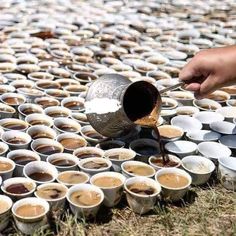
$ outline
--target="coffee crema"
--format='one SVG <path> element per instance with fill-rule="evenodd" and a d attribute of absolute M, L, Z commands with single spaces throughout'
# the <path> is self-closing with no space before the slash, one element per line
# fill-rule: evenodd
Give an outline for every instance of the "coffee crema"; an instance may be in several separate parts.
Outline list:
<path fill-rule="evenodd" d="M 51 124 L 49 122 L 42 120 L 32 120 L 28 123 L 33 126 L 34 125 L 43 125 L 48 126 Z"/>
<path fill-rule="evenodd" d="M 0 161 L 0 171 L 2 172 L 11 170 L 13 166 L 11 166 L 13 165 L 8 162 Z"/>
<path fill-rule="evenodd" d="M 83 159 L 92 157 L 96 157 L 100 158 L 102 156 L 100 154 L 91 152 L 80 152 L 82 153 L 77 153 L 76 155 L 79 159 Z"/>
<path fill-rule="evenodd" d="M 86 182 L 87 181 L 87 177 L 84 175 L 80 173 L 70 172 L 63 172 L 58 176 L 58 180 L 64 183 L 72 185 Z"/>
<path fill-rule="evenodd" d="M 39 205 L 26 204 L 21 206 L 16 209 L 16 214 L 20 216 L 21 217 L 36 217 L 41 215 L 45 212 L 45 208 L 43 206 Z"/>
<path fill-rule="evenodd" d="M 14 183 L 16 184 L 12 184 L 5 188 L 7 189 L 5 189 L 8 193 L 15 194 L 24 194 L 30 192 L 33 188 L 33 184 L 31 183 Z"/>
<path fill-rule="evenodd" d="M 108 176 L 102 176 L 104 177 L 99 177 L 94 180 L 93 183 L 95 185 L 101 188 L 105 188 L 110 187 L 110 188 L 119 186 L 123 183 L 122 182 L 119 178 Z"/>
<path fill-rule="evenodd" d="M 32 134 L 31 135 L 32 139 L 46 138 L 53 139 L 53 136 L 48 133 L 42 132 L 36 132 Z"/>
<path fill-rule="evenodd" d="M 145 183 L 141 183 L 137 182 L 138 183 L 134 183 L 127 186 L 127 187 L 131 192 L 142 195 L 151 195 L 155 193 L 156 191 L 156 189 L 151 186 L 150 186 Z"/>
<path fill-rule="evenodd" d="M 6 97 L 8 98 L 4 98 L 3 101 L 8 104 L 11 105 L 19 105 L 23 103 L 25 101 L 21 98 L 15 97 Z"/>
<path fill-rule="evenodd" d="M 77 138 L 65 138 L 61 140 L 60 141 L 60 142 L 64 148 L 74 150 L 78 148 L 83 147 L 85 145 L 84 141 Z"/>
<path fill-rule="evenodd" d="M 181 188 L 187 186 L 189 182 L 187 178 L 181 175 L 173 173 L 166 173 L 168 174 L 164 174 L 157 177 L 158 182 L 162 185 L 166 187 L 173 188 Z"/>
<path fill-rule="evenodd" d="M 68 102 L 64 104 L 65 107 L 72 110 L 80 110 L 84 108 L 84 104 L 82 102 L 76 101 L 70 101 L 72 102 Z"/>
<path fill-rule="evenodd" d="M 154 174 L 153 169 L 151 167 L 144 165 L 128 165 L 124 166 L 124 169 L 128 172 L 132 174 L 138 175 L 141 176 L 149 176 Z"/>
<path fill-rule="evenodd" d="M 51 181 L 53 178 L 51 174 L 44 172 L 34 172 L 28 175 L 29 177 L 30 178 L 36 181 L 44 182 Z"/>
<path fill-rule="evenodd" d="M 15 122 L 5 122 L 7 123 L 3 123 L 2 126 L 5 128 L 13 130 L 22 130 L 26 128 L 27 128 L 27 126 L 21 123 Z"/>
<path fill-rule="evenodd" d="M 45 199 L 58 199 L 64 197 L 66 195 L 66 191 L 65 188 L 60 187 L 56 186 L 48 187 L 49 186 L 45 187 L 47 186 L 43 187 L 42 187 L 36 191 L 38 197 Z"/>
<path fill-rule="evenodd" d="M 180 137 L 182 136 L 182 132 L 178 129 L 173 127 L 165 127 L 159 126 L 161 127 L 158 127 L 159 132 L 161 137 L 169 139 L 173 138 Z"/>
<path fill-rule="evenodd" d="M 6 140 L 8 143 L 13 144 L 25 144 L 28 142 L 24 139 L 15 137 L 13 138 Z"/>
<path fill-rule="evenodd" d="M 76 191 L 74 192 L 70 195 L 70 199 L 74 204 L 82 206 L 90 206 L 98 204 L 101 200 L 101 195 L 98 193 L 94 191 L 90 191 L 80 190 L 82 191 Z"/>

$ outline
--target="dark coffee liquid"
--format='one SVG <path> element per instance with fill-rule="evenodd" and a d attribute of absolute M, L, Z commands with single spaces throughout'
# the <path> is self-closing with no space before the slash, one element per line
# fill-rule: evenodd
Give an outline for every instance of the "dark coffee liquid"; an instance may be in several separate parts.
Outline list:
<path fill-rule="evenodd" d="M 25 165 L 32 161 L 33 161 L 37 160 L 33 157 L 31 156 L 13 156 L 15 157 L 11 158 L 16 164 L 21 165 Z"/>
<path fill-rule="evenodd" d="M 36 151 L 42 154 L 47 155 L 51 155 L 56 153 L 60 153 L 61 151 L 61 149 L 59 147 L 55 146 L 41 145 L 42 146 L 38 146 L 36 149 Z"/>
<path fill-rule="evenodd" d="M 151 195 L 155 193 L 156 191 L 155 189 L 150 186 L 147 185 L 143 183 L 135 183 L 130 185 L 129 184 L 128 189 L 134 193 L 142 195 Z"/>
<path fill-rule="evenodd" d="M 15 183 L 17 184 L 13 184 L 7 187 L 6 190 L 8 192 L 14 194 L 21 194 L 28 193 L 30 191 L 24 184 L 20 183 Z"/>
<path fill-rule="evenodd" d="M 4 98 L 3 101 L 10 105 L 18 105 L 24 102 L 24 100 L 20 98 L 14 97 L 7 97 L 9 98 Z"/>
<path fill-rule="evenodd" d="M 31 136 L 33 139 L 46 138 L 52 139 L 53 138 L 50 134 L 41 132 L 42 133 L 36 133 L 31 135 Z"/>
<path fill-rule="evenodd" d="M 26 128 L 26 126 L 22 124 L 18 123 L 13 123 L 15 122 L 9 123 L 11 122 L 2 124 L 3 127 L 6 128 L 14 130 L 22 130 Z"/>
<path fill-rule="evenodd" d="M 59 104 L 55 101 L 44 100 L 36 102 L 44 108 L 46 108 L 52 106 L 56 106 Z"/>
<path fill-rule="evenodd" d="M 34 180 L 36 181 L 45 182 L 49 181 L 53 179 L 52 175 L 49 174 L 45 172 L 35 172 L 31 174 L 30 173 L 29 177 Z"/>
<path fill-rule="evenodd" d="M 84 169 L 85 168 L 92 169 L 99 169 L 104 168 L 109 166 L 104 162 L 100 162 L 90 161 L 83 164 Z"/>
<path fill-rule="evenodd" d="M 70 160 L 65 159 L 61 159 L 57 158 L 59 159 L 53 159 L 55 160 L 51 161 L 51 165 L 52 164 L 56 166 L 63 166 L 67 167 L 75 165 L 75 162 Z"/>
<path fill-rule="evenodd" d="M 102 157 L 98 154 L 94 153 L 79 153 L 76 155 L 79 159 L 83 159 L 91 157 Z"/>
<path fill-rule="evenodd" d="M 77 148 L 82 147 L 85 145 L 85 142 L 80 140 L 81 139 L 71 138 L 64 138 L 66 139 L 62 139 L 60 142 L 65 148 L 69 149 L 73 149 L 73 150 Z"/>
<path fill-rule="evenodd" d="M 32 126 L 35 125 L 44 125 L 48 126 L 50 124 L 46 121 L 40 120 L 33 120 L 29 122 Z"/>
<path fill-rule="evenodd" d="M 14 137 L 16 138 L 8 139 L 7 141 L 8 143 L 15 144 L 25 144 L 26 142 L 26 140 L 20 138 Z"/>
<path fill-rule="evenodd" d="M 66 103 L 65 106 L 66 107 L 72 110 L 80 110 L 84 108 L 84 107 L 83 103 L 76 101 L 73 101 Z"/>
<path fill-rule="evenodd" d="M 151 162 L 155 165 L 159 166 L 160 167 L 175 167 L 180 163 L 170 160 L 165 163 L 163 163 L 163 159 L 152 159 Z"/>
<path fill-rule="evenodd" d="M 59 129 L 67 132 L 77 132 L 78 131 L 77 128 L 67 124 L 65 124 L 57 126 Z"/>
<path fill-rule="evenodd" d="M 66 113 L 60 112 L 49 112 L 47 115 L 54 118 L 62 117 L 66 117 L 68 115 Z"/>
<path fill-rule="evenodd" d="M 22 111 L 25 115 L 27 115 L 35 113 L 39 113 L 39 111 L 35 109 L 31 108 L 27 108 Z"/>

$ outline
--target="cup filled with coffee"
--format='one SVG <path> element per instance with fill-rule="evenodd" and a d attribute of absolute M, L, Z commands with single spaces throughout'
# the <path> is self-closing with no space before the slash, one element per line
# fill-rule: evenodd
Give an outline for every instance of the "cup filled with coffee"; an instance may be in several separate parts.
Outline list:
<path fill-rule="evenodd" d="M 60 104 L 60 103 L 57 99 L 49 97 L 39 97 L 41 98 L 36 98 L 34 101 L 35 103 L 39 105 L 44 109 L 48 107 L 55 106 L 59 106 Z"/>
<path fill-rule="evenodd" d="M 4 93 L 0 98 L 1 102 L 2 102 L 10 106 L 11 106 L 16 109 L 19 105 L 25 103 L 26 101 L 26 99 L 24 95 L 16 93 Z"/>
<path fill-rule="evenodd" d="M 104 156 L 105 158 L 110 160 L 112 162 L 112 166 L 115 172 L 121 172 L 121 164 L 128 160 L 133 160 L 135 158 L 136 154 L 133 150 L 128 149 L 124 148 L 113 148 L 106 151 L 105 150 Z"/>
<path fill-rule="evenodd" d="M 127 178 L 138 176 L 142 176 L 146 177 L 153 178 L 156 172 L 154 168 L 151 166 L 145 163 L 138 161 L 127 161 L 121 164 L 122 174 Z"/>
<path fill-rule="evenodd" d="M 25 121 L 31 126 L 42 125 L 50 127 L 54 126 L 53 125 L 53 119 L 50 117 L 44 114 L 31 114 L 26 116 Z"/>
<path fill-rule="evenodd" d="M 1 120 L 0 121 L 0 126 L 5 130 L 3 131 L 8 131 L 12 130 L 17 131 L 15 130 L 19 131 L 23 131 L 22 132 L 26 130 L 28 128 L 28 124 L 25 121 L 14 118 L 6 118 Z"/>
<path fill-rule="evenodd" d="M 2 232 L 7 226 L 9 222 L 10 218 L 10 210 L 12 206 L 13 202 L 12 201 L 9 197 L 4 195 L 0 195 L 0 232 Z"/>
<path fill-rule="evenodd" d="M 27 115 L 34 114 L 42 114 L 44 112 L 42 107 L 39 105 L 31 103 L 24 103 L 26 104 L 22 104 L 18 107 L 19 117 L 21 120 L 25 120 L 25 118 Z"/>
<path fill-rule="evenodd" d="M 71 115 L 71 111 L 67 108 L 59 106 L 51 106 L 44 109 L 45 114 L 54 119 L 56 118 L 65 117 L 69 117 Z"/>
<path fill-rule="evenodd" d="M 69 202 L 71 211 L 75 215 L 80 219 L 81 217 L 86 218 L 94 218 L 96 215 L 104 199 L 104 195 L 103 191 L 99 188 L 93 185 L 89 184 L 78 184 L 74 186 L 73 186 L 68 190 L 67 195 L 67 201 Z"/>
<path fill-rule="evenodd" d="M 23 198 L 32 196 L 36 188 L 36 186 L 35 182 L 29 179 L 22 177 L 14 177 L 16 178 L 11 178 L 4 181 L 1 187 L 2 192 L 8 196 L 14 201 L 18 200 Z"/>
<path fill-rule="evenodd" d="M 15 169 L 15 163 L 11 160 L 7 158 L 3 157 L 0 157 L 0 175 L 2 178 L 2 180 L 8 179 L 12 177 L 14 169 Z"/>
<path fill-rule="evenodd" d="M 79 165 L 80 170 L 92 176 L 93 175 L 100 172 L 109 171 L 111 169 L 112 163 L 110 160 L 104 158 L 90 157 L 92 158 L 87 158 L 83 159 L 78 162 L 78 167 Z"/>
<path fill-rule="evenodd" d="M 76 121 L 82 126 L 89 125 L 89 124 L 86 114 L 85 114 L 81 112 L 75 112 L 74 114 L 74 111 L 71 115 L 71 118 Z"/>
<path fill-rule="evenodd" d="M 37 188 L 36 192 L 34 193 L 37 198 L 43 199 L 47 201 L 50 205 L 53 210 L 63 210 L 65 206 L 66 200 L 66 196 L 68 189 L 65 185 L 58 183 L 44 183 L 46 184 L 39 185 Z"/>
<path fill-rule="evenodd" d="M 84 99 L 80 97 L 67 97 L 69 98 L 64 98 L 61 102 L 61 104 L 62 106 L 67 108 L 71 110 L 73 112 L 83 112 L 85 110 L 84 103 Z"/>
<path fill-rule="evenodd" d="M 7 131 L 3 133 L 1 139 L 2 137 L 3 142 L 7 144 L 8 145 L 10 150 L 23 149 L 27 149 L 31 141 L 31 137 L 28 134 L 21 131 L 17 131 L 11 130 L 12 131 Z"/>
<path fill-rule="evenodd" d="M 79 167 L 77 167 L 78 163 L 78 157 L 77 159 L 74 155 L 67 153 L 55 153 L 57 154 L 53 154 L 49 156 L 48 155 L 47 162 L 55 166 L 59 172 L 70 170 L 75 170 Z"/>
<path fill-rule="evenodd" d="M 49 203 L 45 200 L 34 197 L 29 197 L 27 198 L 21 199 L 14 203 L 12 208 L 12 212 L 14 220 L 19 231 L 20 231 L 24 234 L 31 235 L 38 229 L 43 226 L 47 224 L 47 213 L 49 212 L 50 208 Z"/>
<path fill-rule="evenodd" d="M 90 176 L 87 174 L 81 171 L 75 171 L 70 170 L 72 171 L 64 171 L 58 174 L 57 181 L 58 182 L 68 187 L 70 187 L 77 184 L 88 183 Z"/>
<path fill-rule="evenodd" d="M 90 157 L 102 158 L 104 155 L 104 151 L 102 149 L 94 147 L 83 147 L 81 148 L 77 148 L 73 153 L 73 155 L 77 157 L 77 158 L 81 160 L 81 159 L 92 158 Z"/>
<path fill-rule="evenodd" d="M 163 160 L 163 157 L 161 155 L 151 156 L 149 159 L 149 164 L 156 170 L 158 170 L 164 168 L 176 167 L 176 168 L 180 167 L 182 163 L 180 159 L 177 156 L 169 154 L 165 154 L 168 155 L 168 159 L 167 160 Z"/>
<path fill-rule="evenodd" d="M 171 141 L 175 141 L 181 139 L 181 138 L 184 134 L 184 133 L 183 129 L 177 126 L 171 125 L 163 125 L 158 127 L 158 130 L 162 140 L 166 142 Z M 154 132 L 153 133 L 153 137 L 157 138 Z"/>
<path fill-rule="evenodd" d="M 162 196 L 164 200 L 169 201 L 177 201 L 183 198 L 192 182 L 192 179 L 190 175 L 185 171 L 184 170 L 173 167 L 174 168 L 164 168 L 160 170 L 158 170 L 155 176 L 155 180 L 161 185 L 162 189 Z"/>
<path fill-rule="evenodd" d="M 81 127 L 79 123 L 69 118 L 57 118 L 54 120 L 54 124 L 53 127 L 55 131 L 59 134 L 67 132 L 72 133 L 79 133 L 81 131 Z"/>
<path fill-rule="evenodd" d="M 124 183 L 124 188 L 126 192 L 126 197 L 129 207 L 136 213 L 140 214 L 144 214 L 148 212 L 153 209 L 156 204 L 159 195 L 161 191 L 161 187 L 159 183 L 154 180 L 150 178 L 139 176 L 135 177 L 132 177 L 126 180 L 125 185 Z"/>
<path fill-rule="evenodd" d="M 103 191 L 104 195 L 104 199 L 103 204 L 108 207 L 112 207 L 116 205 L 120 202 L 123 192 L 123 188 L 125 180 L 126 179 L 122 174 L 114 172 L 111 172 L 107 171 L 109 172 L 104 172 L 93 175 L 90 180 L 90 183 L 98 187 Z"/>
<path fill-rule="evenodd" d="M 37 153 L 41 158 L 41 160 L 46 161 L 47 157 L 50 155 L 57 153 L 62 153 L 64 149 L 64 147 L 58 142 L 54 140 L 46 138 L 38 138 L 40 139 L 33 140 L 33 142 L 31 144 L 31 149 Z"/>
<path fill-rule="evenodd" d="M 23 173 L 26 178 L 30 178 L 32 180 L 37 184 L 49 183 L 55 181 L 58 175 L 58 172 L 55 166 L 54 166 L 49 163 L 42 161 L 32 161 L 24 166 Z"/>
<path fill-rule="evenodd" d="M 16 111 L 14 108 L 9 105 L 2 103 L 0 103 L 0 117 L 1 119 L 8 118 L 12 118 Z"/>
<path fill-rule="evenodd" d="M 18 177 L 23 177 L 23 169 L 26 164 L 33 161 L 40 161 L 40 156 L 36 153 L 30 150 L 20 149 L 22 150 L 15 150 L 11 151 L 7 154 L 7 158 L 13 161 L 14 162 L 16 167 L 15 168 L 13 174 L 13 176 Z"/>
<path fill-rule="evenodd" d="M 136 154 L 135 160 L 140 161 L 147 163 L 148 163 L 148 158 L 153 155 L 159 154 L 160 153 L 159 146 L 158 142 L 152 139 L 146 139 L 142 138 L 144 139 L 137 139 L 131 142 L 129 146 L 129 148 L 135 152 Z"/>
<path fill-rule="evenodd" d="M 5 156 L 9 149 L 9 147 L 6 143 L 2 142 L 0 142 L 0 156 Z"/>
<path fill-rule="evenodd" d="M 86 147 L 87 145 L 87 141 L 81 136 L 77 134 L 71 133 L 66 132 L 66 133 L 59 134 L 56 139 L 59 143 L 61 143 L 64 148 L 65 153 L 66 152 L 73 153 L 77 148 Z"/>
<path fill-rule="evenodd" d="M 44 125 L 36 125 L 29 127 L 29 129 L 27 131 L 27 135 L 28 133 L 31 137 L 33 141 L 34 140 L 41 138 L 44 138 L 55 139 L 57 135 L 55 131 L 51 128 Z"/>

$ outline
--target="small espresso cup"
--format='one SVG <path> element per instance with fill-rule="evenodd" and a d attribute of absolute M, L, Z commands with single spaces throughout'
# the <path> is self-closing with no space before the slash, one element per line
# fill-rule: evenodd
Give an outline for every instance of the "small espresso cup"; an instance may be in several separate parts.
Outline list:
<path fill-rule="evenodd" d="M 15 169 L 15 163 L 11 160 L 5 157 L 0 157 L 0 176 L 1 176 L 3 181 L 12 177 L 14 169 Z"/>
<path fill-rule="evenodd" d="M 45 200 L 33 197 L 28 197 L 30 198 L 26 198 L 16 201 L 18 202 L 15 202 L 12 208 L 12 212 L 14 220 L 18 229 L 24 234 L 31 235 L 38 229 L 43 226 L 47 224 L 47 212 L 48 214 L 50 208 L 49 203 Z M 35 208 L 37 207 L 41 209 L 39 213 L 40 214 L 35 215 L 37 214 L 27 216 L 27 212 L 24 212 L 24 207 L 28 208 L 33 207 L 31 208 Z"/>
<path fill-rule="evenodd" d="M 114 172 L 104 172 L 93 175 L 91 178 L 90 181 L 91 184 L 96 186 L 100 188 L 103 191 L 104 195 L 104 199 L 103 204 L 108 207 L 112 207 L 116 205 L 120 202 L 123 192 L 123 188 L 125 180 L 126 179 L 122 174 Z M 106 179 L 106 177 L 108 181 L 107 185 L 104 180 L 105 179 Z M 99 180 L 100 178 L 100 182 Z"/>

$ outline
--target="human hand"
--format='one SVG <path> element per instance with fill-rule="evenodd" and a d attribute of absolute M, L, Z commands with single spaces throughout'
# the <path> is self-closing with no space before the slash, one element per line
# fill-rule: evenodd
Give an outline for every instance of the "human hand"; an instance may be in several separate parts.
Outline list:
<path fill-rule="evenodd" d="M 227 46 L 229 47 L 209 49 L 201 51 L 194 56 L 188 64 L 184 67 L 180 73 L 179 78 L 186 83 L 185 89 L 194 92 L 196 98 L 200 99 L 206 96 L 212 92 L 224 86 L 228 86 L 232 85 L 236 83 L 236 46 Z"/>

